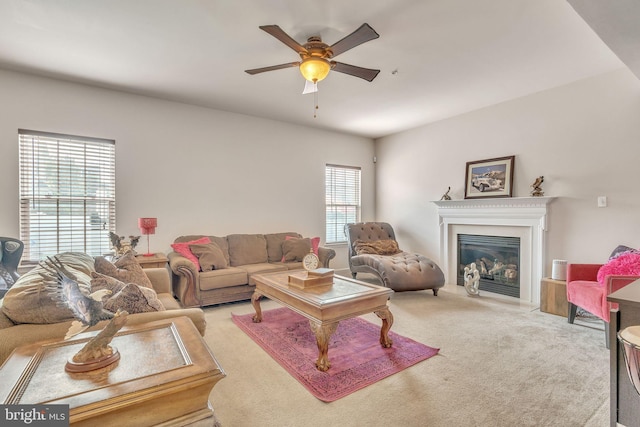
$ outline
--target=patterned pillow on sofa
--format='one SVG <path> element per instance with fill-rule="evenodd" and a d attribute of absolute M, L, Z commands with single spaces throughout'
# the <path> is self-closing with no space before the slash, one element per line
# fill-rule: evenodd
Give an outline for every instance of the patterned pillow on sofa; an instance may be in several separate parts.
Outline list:
<path fill-rule="evenodd" d="M 129 251 L 114 263 L 112 263 L 103 257 L 95 257 L 95 271 L 102 274 L 115 278 L 124 283 L 132 283 L 149 288 L 153 288 L 152 283 L 144 272 L 142 268 L 136 260 L 133 252 Z"/>
<path fill-rule="evenodd" d="M 43 287 L 44 280 L 40 274 L 45 272 L 44 268 L 39 265 L 22 275 L 7 292 L 3 300 L 2 307 L 3 313 L 15 323 L 45 324 L 62 322 L 74 319 L 73 313 L 65 306 L 56 302 L 55 298 L 47 291 Z M 84 253 L 74 253 L 68 252 L 55 255 L 65 268 L 75 276 L 81 290 L 89 294 L 90 290 L 91 273 L 94 269 L 94 258 Z"/>

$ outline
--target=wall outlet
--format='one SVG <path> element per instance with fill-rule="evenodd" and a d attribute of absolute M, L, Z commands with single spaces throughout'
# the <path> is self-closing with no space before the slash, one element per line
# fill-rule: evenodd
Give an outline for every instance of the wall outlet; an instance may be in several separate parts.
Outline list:
<path fill-rule="evenodd" d="M 597 206 L 600 207 L 607 207 L 607 197 L 605 196 L 598 196 L 597 201 Z"/>

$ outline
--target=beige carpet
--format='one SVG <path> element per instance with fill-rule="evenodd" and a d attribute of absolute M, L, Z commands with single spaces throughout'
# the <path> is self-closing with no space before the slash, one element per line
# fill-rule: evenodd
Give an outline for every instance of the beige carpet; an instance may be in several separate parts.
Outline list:
<path fill-rule="evenodd" d="M 440 354 L 332 403 L 324 403 L 314 397 L 271 358 L 232 322 L 231 313 L 244 314 L 254 312 L 250 302 L 225 305 L 206 309 L 207 331 L 205 339 L 228 376 L 214 387 L 211 398 L 217 417 L 223 427 L 260 426 L 387 426 L 580 426 L 599 427 L 609 425 L 609 363 L 601 322 L 583 322 L 570 326 L 565 318 L 521 307 L 515 300 L 486 294 L 474 299 L 455 287 L 442 289 L 436 298 L 430 291 L 395 293 L 389 305 L 396 319 L 391 330 L 428 345 L 440 348 Z M 280 307 L 276 302 L 266 300 L 262 304 L 263 309 Z M 373 322 L 381 322 L 375 315 L 363 316 Z"/>

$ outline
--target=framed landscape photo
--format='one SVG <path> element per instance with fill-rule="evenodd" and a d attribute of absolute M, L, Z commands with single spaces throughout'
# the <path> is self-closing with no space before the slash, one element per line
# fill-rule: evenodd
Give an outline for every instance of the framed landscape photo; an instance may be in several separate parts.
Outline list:
<path fill-rule="evenodd" d="M 466 163 L 465 186 L 465 199 L 478 198 L 512 197 L 513 185 L 514 162 L 515 156 L 508 156 L 506 157 L 497 158 L 468 162 Z"/>

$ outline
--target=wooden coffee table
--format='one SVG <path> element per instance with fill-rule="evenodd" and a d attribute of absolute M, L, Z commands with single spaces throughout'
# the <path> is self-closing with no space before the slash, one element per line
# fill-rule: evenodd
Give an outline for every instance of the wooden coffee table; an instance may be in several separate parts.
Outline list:
<path fill-rule="evenodd" d="M 83 373 L 67 373 L 64 364 L 97 332 L 85 333 L 66 341 L 49 341 L 23 346 L 16 349 L 0 369 L 0 404 L 69 404 L 70 425 L 79 426 L 121 426 L 125 425 L 148 426 L 181 426 L 191 424 L 213 425 L 215 420 L 209 399 L 209 395 L 214 386 L 225 374 L 189 318 L 179 317 L 124 328 L 111 340 L 122 356 L 119 361 L 106 367 Z"/>
<path fill-rule="evenodd" d="M 333 286 L 321 286 L 304 289 L 289 286 L 288 281 L 289 276 L 293 271 L 276 273 L 262 274 L 252 276 L 256 284 L 256 288 L 252 298 L 252 303 L 256 313 L 252 320 L 257 323 L 262 322 L 262 314 L 259 301 L 262 295 L 279 302 L 309 319 L 311 328 L 316 337 L 319 354 L 316 364 L 317 370 L 326 371 L 331 367 L 328 356 L 328 348 L 330 336 L 337 328 L 339 321 L 373 312 L 382 320 L 380 342 L 383 347 L 388 348 L 392 346 L 392 342 L 388 336 L 388 332 L 393 323 L 393 317 L 387 305 L 387 301 L 393 295 L 393 290 L 384 287 L 346 278 L 335 276 Z"/>

